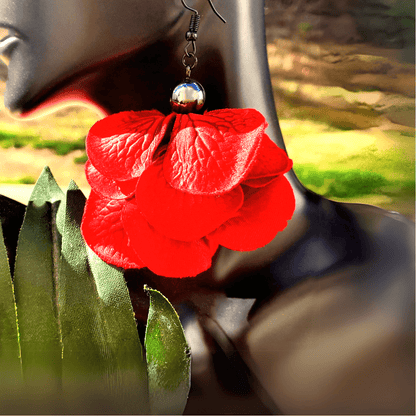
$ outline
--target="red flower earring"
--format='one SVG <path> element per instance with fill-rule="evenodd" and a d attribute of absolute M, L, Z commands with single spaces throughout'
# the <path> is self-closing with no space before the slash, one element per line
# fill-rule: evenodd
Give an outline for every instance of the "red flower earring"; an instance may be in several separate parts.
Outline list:
<path fill-rule="evenodd" d="M 211 259 L 220 245 L 237 251 L 252 251 L 267 244 L 286 226 L 294 211 L 295 203 L 292 187 L 283 175 L 292 168 L 292 161 L 265 133 L 267 124 L 263 116 L 254 109 L 225 109 L 206 112 L 202 115 L 193 112 L 202 109 L 205 99 L 204 88 L 197 82 L 190 79 L 190 72 L 196 64 L 195 43 L 200 16 L 197 11 L 186 6 L 183 1 L 184 6 L 193 11 L 183 62 L 186 68 L 186 81 L 175 88 L 171 101 L 173 113 L 166 117 L 158 111 L 122 112 L 98 121 L 91 129 L 87 137 L 86 146 L 89 159 L 86 165 L 86 175 L 92 190 L 87 202 L 82 223 L 82 232 L 87 244 L 104 261 L 122 268 L 148 268 L 155 273 L 167 277 L 184 277 L 195 276 L 211 267 Z M 191 66 L 186 63 L 186 58 L 194 60 Z M 191 43 L 194 52 L 186 51 Z"/>

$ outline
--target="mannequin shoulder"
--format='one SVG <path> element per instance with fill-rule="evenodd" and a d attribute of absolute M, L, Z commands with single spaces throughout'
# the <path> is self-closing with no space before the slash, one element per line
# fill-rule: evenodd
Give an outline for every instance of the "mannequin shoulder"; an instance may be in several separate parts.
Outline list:
<path fill-rule="evenodd" d="M 388 290 L 399 282 L 409 288 L 414 288 L 415 264 L 415 224 L 396 212 L 386 211 L 373 206 L 357 204 L 344 204 L 346 209 L 351 213 L 357 231 L 357 243 L 360 253 L 351 270 L 351 275 L 356 277 L 354 281 L 356 286 L 372 288 L 375 296 L 383 291 Z"/>
<path fill-rule="evenodd" d="M 360 258 L 330 272 L 309 278 L 279 293 L 254 314 L 244 338 L 246 353 L 246 360 L 279 409 L 288 414 L 414 414 L 414 225 L 399 214 L 387 212 L 371 206 L 351 205 L 345 207 L 354 217 L 355 226 L 359 229 Z"/>
<path fill-rule="evenodd" d="M 396 246 L 401 251 L 403 255 L 409 255 L 414 258 L 415 224 L 397 212 L 387 211 L 374 206 L 358 204 L 342 204 L 348 211 L 352 213 L 354 219 L 363 232 L 362 235 L 367 238 L 366 242 L 371 243 L 375 243 L 379 245 L 381 249 L 385 248 L 392 249 L 392 245 Z"/>

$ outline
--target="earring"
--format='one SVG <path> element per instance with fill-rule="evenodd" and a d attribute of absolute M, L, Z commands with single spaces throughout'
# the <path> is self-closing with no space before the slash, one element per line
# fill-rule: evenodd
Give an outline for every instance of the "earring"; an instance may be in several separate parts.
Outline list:
<path fill-rule="evenodd" d="M 197 32 L 200 24 L 200 14 L 182 1 L 184 7 L 193 12 L 186 36 L 187 43 L 182 61 L 185 68 L 185 80 L 174 88 L 171 99 L 172 113 L 166 117 L 157 110 L 135 112 L 129 111 L 111 115 L 97 122 L 91 129 L 86 140 L 86 148 L 89 159 L 85 167 L 87 179 L 92 189 L 85 208 L 81 229 L 87 244 L 104 261 L 125 269 L 146 267 L 156 274 L 167 277 L 193 277 L 209 269 L 214 255 L 220 246 L 239 251 L 250 251 L 266 245 L 286 226 L 294 211 L 295 201 L 292 188 L 283 174 L 292 169 L 292 160 L 264 133 L 267 126 L 265 118 L 255 109 L 219 109 L 199 114 L 205 102 L 205 92 L 202 85 L 191 78 L 191 72 L 197 64 L 196 49 Z M 210 1 L 214 12 L 224 21 Z"/>
<path fill-rule="evenodd" d="M 177 113 L 187 113 L 200 111 L 204 105 L 205 101 L 205 91 L 201 84 L 196 81 L 191 79 L 191 72 L 196 66 L 198 62 L 196 55 L 197 48 L 196 47 L 197 33 L 199 28 L 201 16 L 198 11 L 186 5 L 185 1 L 181 0 L 184 7 L 194 13 L 191 17 L 188 31 L 186 33 L 185 38 L 188 42 L 184 50 L 184 54 L 182 58 L 182 63 L 186 71 L 186 77 L 184 82 L 175 87 L 172 94 L 171 101 L 172 110 Z M 208 0 L 212 9 L 217 16 L 225 23 L 227 22 L 216 10 L 211 0 Z M 192 51 L 187 50 L 192 46 Z"/>

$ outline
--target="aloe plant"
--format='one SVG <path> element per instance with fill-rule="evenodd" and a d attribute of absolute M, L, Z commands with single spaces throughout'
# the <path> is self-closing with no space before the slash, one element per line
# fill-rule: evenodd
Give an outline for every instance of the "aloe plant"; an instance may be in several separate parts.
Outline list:
<path fill-rule="evenodd" d="M 45 168 L 38 180 L 29 201 L 18 241 L 14 276 L 11 278 L 7 256 L 0 227 L 0 413 L 59 413 L 140 414 L 183 413 L 190 386 L 190 355 L 178 315 L 165 297 L 157 291 L 146 287 L 150 302 L 144 349 L 140 343 L 128 290 L 121 270 L 101 261 L 86 245 L 79 230 L 86 198 L 72 181 L 65 194 L 57 185 L 49 169 Z"/>

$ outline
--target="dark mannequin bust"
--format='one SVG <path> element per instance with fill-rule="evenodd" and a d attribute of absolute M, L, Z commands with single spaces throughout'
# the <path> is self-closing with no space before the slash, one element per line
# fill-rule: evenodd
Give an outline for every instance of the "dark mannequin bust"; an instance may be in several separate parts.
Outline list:
<path fill-rule="evenodd" d="M 401 215 L 370 206 L 335 203 L 304 189 L 292 171 L 286 175 L 295 190 L 296 211 L 287 228 L 265 247 L 252 252 L 236 252 L 220 249 L 210 270 L 193 279 L 168 279 L 156 276 L 145 270 L 125 272 L 140 327 L 144 317 L 146 298 L 141 294 L 143 282 L 160 289 L 179 309 L 193 354 L 192 390 L 186 412 L 212 414 L 224 413 L 351 414 L 414 414 L 414 226 Z M 183 8 L 180 0 L 44 0 L 38 1 L 0 0 L 0 26 L 10 28 L 11 37 L 0 43 L 1 52 L 10 59 L 5 103 L 10 110 L 26 117 L 63 100 L 80 99 L 92 103 L 109 114 L 125 110 L 157 109 L 168 115 L 170 91 L 185 77 L 181 60 L 191 12 Z M 281 148 L 284 144 L 275 111 L 267 61 L 262 0 L 238 0 L 216 1 L 216 7 L 228 22 L 225 26 L 212 11 L 207 0 L 188 0 L 189 5 L 203 15 L 197 41 L 199 62 L 191 75 L 205 87 L 207 98 L 205 109 L 227 108 L 255 108 L 265 116 L 269 124 L 267 133 Z M 10 202 L 2 211 L 3 223 L 21 224 L 22 213 L 10 208 Z M 8 237 L 8 250 L 13 253 L 14 238 Z M 16 231 L 9 225 L 6 234 Z"/>

